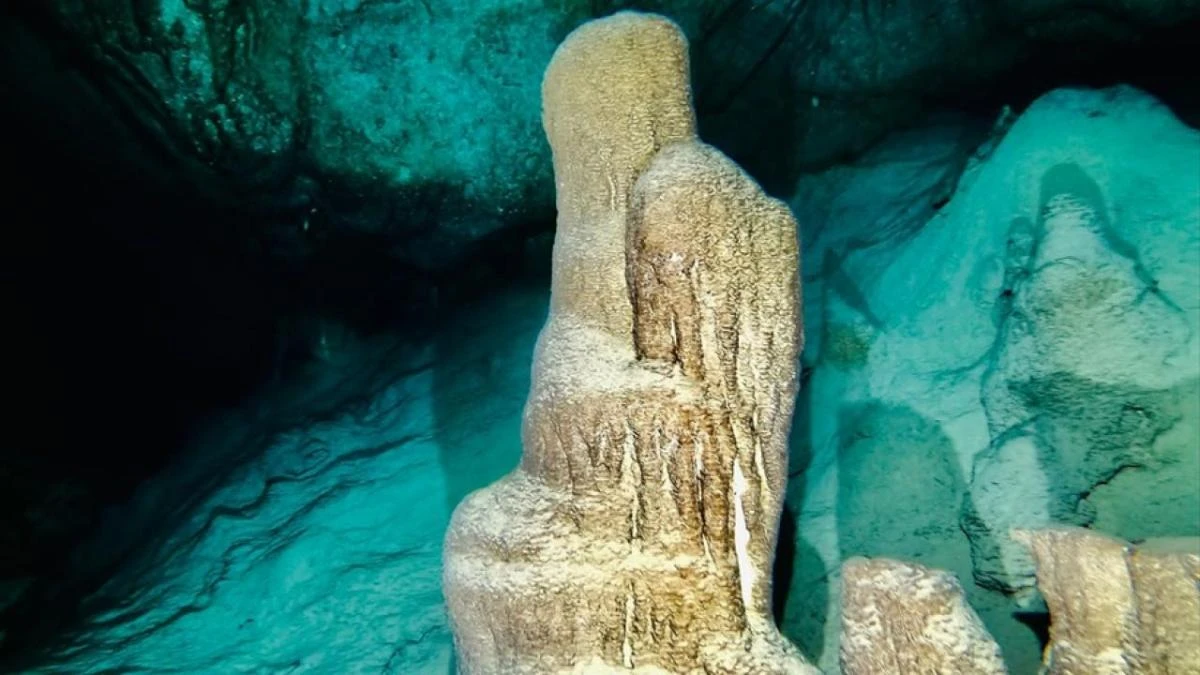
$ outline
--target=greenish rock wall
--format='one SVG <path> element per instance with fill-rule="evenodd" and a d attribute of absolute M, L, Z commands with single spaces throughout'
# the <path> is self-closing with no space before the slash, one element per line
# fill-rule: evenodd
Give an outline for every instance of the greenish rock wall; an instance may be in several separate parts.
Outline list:
<path fill-rule="evenodd" d="M 1015 120 L 1004 119 L 971 158 L 952 198 L 924 223 L 896 224 L 894 204 L 908 200 L 913 209 L 933 208 L 935 171 L 921 181 L 897 182 L 907 163 L 896 148 L 880 148 L 879 162 L 866 157 L 851 180 L 849 167 L 803 179 L 798 194 L 815 203 L 864 202 L 825 221 L 819 209 L 797 202 L 797 213 L 812 215 L 805 260 L 814 277 L 806 284 L 809 378 L 796 455 L 807 464 L 791 486 L 799 536 L 820 556 L 833 589 L 839 561 L 853 555 L 892 555 L 955 571 L 1006 653 L 1014 673 L 1036 670 L 1037 639 L 1012 615 L 1039 611 L 1030 558 L 1009 536 L 1011 528 L 1063 523 L 1089 526 L 1124 539 L 1200 534 L 1200 446 L 1200 282 L 1200 136 L 1154 99 L 1128 86 L 1102 90 L 1064 89 L 1046 94 Z M 808 601 L 804 586 L 795 586 L 787 618 L 799 629 L 837 614 L 835 597 Z M 836 631 L 823 632 L 822 661 L 827 668 L 836 652 Z M 870 350 L 847 349 L 847 335 L 871 335 Z M 932 143 L 926 156 L 951 164 L 958 159 Z M 875 198 L 894 206 L 884 212 L 869 206 Z"/>

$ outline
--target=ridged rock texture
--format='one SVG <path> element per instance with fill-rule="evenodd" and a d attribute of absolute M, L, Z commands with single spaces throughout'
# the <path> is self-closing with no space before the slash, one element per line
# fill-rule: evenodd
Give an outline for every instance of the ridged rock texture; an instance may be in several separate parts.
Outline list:
<path fill-rule="evenodd" d="M 1083 528 L 1063 527 L 1033 531 L 1016 531 L 1013 537 L 1030 548 L 1036 564 L 1038 584 L 1049 608 L 1052 619 L 1043 672 L 1048 675 L 1159 675 L 1200 672 L 1200 538 L 1153 540 L 1136 545 Z"/>
<path fill-rule="evenodd" d="M 842 634 L 840 650 L 840 664 L 843 675 L 882 675 L 886 673 L 936 673 L 950 675 L 1003 675 L 1007 673 L 999 648 L 965 598 L 960 584 L 953 574 L 921 565 L 882 558 L 870 559 L 858 557 L 845 562 L 842 571 Z"/>
<path fill-rule="evenodd" d="M 770 616 L 771 572 L 786 477 L 786 440 L 794 404 L 800 336 L 797 224 L 784 204 L 770 198 L 732 162 L 696 138 L 685 37 L 675 24 L 655 15 L 623 12 L 585 24 L 566 38 L 553 57 L 543 81 L 543 122 L 553 153 L 559 213 L 553 260 L 551 310 L 535 349 L 532 388 L 524 411 L 522 463 L 510 475 L 468 497 L 455 512 L 446 541 L 444 587 L 461 673 L 633 672 L 638 673 L 817 673 L 778 632 Z"/>

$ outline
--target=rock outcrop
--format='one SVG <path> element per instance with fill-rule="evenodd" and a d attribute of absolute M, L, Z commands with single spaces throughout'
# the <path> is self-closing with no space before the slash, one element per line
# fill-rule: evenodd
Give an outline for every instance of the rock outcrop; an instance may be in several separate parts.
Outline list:
<path fill-rule="evenodd" d="M 244 2 L 13 0 L 37 18 L 29 32 L 55 45 L 56 56 L 102 95 L 125 122 L 135 127 L 156 155 L 172 158 L 170 166 L 242 203 L 291 209 L 298 228 L 301 214 L 318 207 L 324 227 L 396 238 L 398 260 L 433 267 L 449 265 L 472 241 L 550 212 L 549 161 L 538 127 L 537 77 L 562 35 L 583 21 L 628 6 L 617 0 L 515 0 L 444 3 L 412 0 L 252 0 Z M 926 109 L 928 100 L 988 86 L 1042 48 L 1081 43 L 1099 46 L 1095 51 L 1062 49 L 1061 60 L 1080 53 L 1086 61 L 1198 20 L 1200 7 L 1190 0 L 1165 2 L 1102 0 L 1094 3 L 962 0 L 927 7 L 920 3 L 834 3 L 653 0 L 638 7 L 672 16 L 691 38 L 699 79 L 697 98 L 713 142 L 781 195 L 800 170 L 830 165 L 863 149 Z M 746 134 L 747 123 L 772 128 L 772 134 Z"/>
<path fill-rule="evenodd" d="M 992 236 L 992 224 L 1012 222 L 1016 194 L 1039 194 L 1042 174 L 1071 156 L 1100 177 L 1114 226 L 1139 251 L 1163 292 L 1192 317 L 1197 193 L 1196 137 L 1150 99 L 1128 89 L 1104 92 L 1061 91 L 1049 96 L 980 150 L 949 205 L 935 182 L 904 182 L 884 164 L 845 168 L 854 188 L 829 209 L 831 193 L 811 184 L 796 209 L 818 234 L 807 239 L 808 381 L 801 393 L 794 438 L 793 507 L 800 516 L 799 543 L 783 630 L 829 673 L 838 672 L 841 613 L 841 556 L 895 557 L 954 575 L 1015 673 L 1036 672 L 1041 656 L 1031 631 L 1010 619 L 1014 606 L 978 585 L 975 569 L 1001 569 L 1034 603 L 1040 586 L 1066 637 L 1072 608 L 1056 609 L 1053 587 L 1033 576 L 1041 564 L 1001 529 L 1013 522 L 1042 528 L 1043 520 L 996 519 L 979 546 L 961 532 L 963 496 L 980 488 L 961 450 L 989 446 L 978 374 L 953 368 L 974 363 L 997 337 L 988 318 L 1002 287 L 1007 236 Z M 297 393 L 322 405 L 317 413 L 284 413 L 284 405 L 263 406 L 264 414 L 239 413 L 200 440 L 194 463 L 222 462 L 220 483 L 208 498 L 187 500 L 195 480 L 180 466 L 145 487 L 132 503 L 110 514 L 77 564 L 96 564 L 153 516 L 157 536 L 83 604 L 77 631 L 48 659 L 25 667 L 80 672 L 181 669 L 216 673 L 229 668 L 342 672 L 348 667 L 401 673 L 445 670 L 452 650 L 440 583 L 439 537 L 459 496 L 493 480 L 519 461 L 520 396 L 530 388 L 528 359 L 548 298 L 539 290 L 481 305 L 440 333 L 435 348 L 405 347 L 351 370 L 341 358 L 322 365 L 332 377 Z M 1144 399 L 1178 405 L 1182 415 L 1156 440 L 1146 468 L 1128 467 L 1081 499 L 1095 529 L 1128 539 L 1195 533 L 1195 423 L 1186 388 L 1178 395 Z M 1150 542 L 1127 548 L 1143 576 L 1182 581 L 1177 546 Z M 1162 653 L 1142 643 L 1168 621 L 1187 621 L 1187 603 L 1171 602 L 1179 618 L 1143 611 L 1137 644 L 1123 643 L 1126 653 Z M 361 376 L 393 382 L 376 397 L 338 413 L 329 403 L 360 389 Z M 1128 342 L 1101 360 L 1121 377 L 1154 346 Z M 907 185 L 936 218 L 876 220 L 900 213 Z M 1046 474 L 1029 466 L 1017 478 L 1008 506 L 1030 506 L 1029 494 L 1016 487 L 1040 484 Z M 860 208 L 882 167 L 893 210 Z M 1184 357 L 1154 376 L 1186 383 L 1195 372 Z M 1047 219 L 1064 235 L 1079 231 L 1067 210 Z M 1077 420 L 1101 428 L 1117 419 L 1104 414 Z M 950 603 L 927 606 L 946 617 L 963 610 Z M 1002 552 L 1016 566 L 981 564 Z M 649 322 L 646 349 L 657 349 L 655 322 Z M 611 529 L 622 533 L 632 513 L 620 513 Z M 1110 328 L 1120 328 L 1128 316 L 1115 311 Z M 13 633 L 4 644 L 21 645 L 28 635 Z M 892 149 L 906 163 L 915 149 Z M 1190 644 L 1186 629 L 1165 630 Z M 255 461 L 223 461 L 232 452 Z M 609 239 L 613 256 L 627 250 Z M 893 254 L 908 267 L 890 268 Z M 1105 462 L 1107 449 L 1087 461 Z M 820 219 L 836 212 L 837 226 Z M 896 600 L 904 612 L 918 606 Z"/>
<path fill-rule="evenodd" d="M 963 581 L 968 597 L 1002 647 L 1013 673 L 1036 669 L 1037 638 L 1013 613 L 1039 613 L 1032 558 L 1007 532 L 1058 524 L 1088 525 L 1127 540 L 1200 534 L 1200 449 L 1200 285 L 1200 135 L 1138 89 L 1106 89 L 1052 91 L 1019 115 L 999 120 L 993 138 L 980 145 L 947 202 L 935 170 L 910 181 L 910 166 L 946 166 L 962 161 L 956 136 L 931 131 L 946 140 L 928 148 L 884 146 L 860 163 L 804 179 L 794 209 L 805 224 L 806 382 L 798 408 L 791 498 L 803 544 L 814 553 L 794 577 L 800 585 L 831 573 L 835 587 L 840 560 L 857 555 L 901 557 L 951 571 Z M 838 606 L 799 586 L 783 623 L 828 668 L 837 650 L 837 632 L 812 628 L 836 620 Z M 895 481 L 899 474 L 921 475 L 921 480 Z"/>
<path fill-rule="evenodd" d="M 1200 538 L 1175 538 L 1132 544 L 1088 529 L 1059 526 L 1034 530 L 1014 530 L 1014 541 L 1029 548 L 1037 563 L 1037 585 L 1050 611 L 1049 640 L 1039 672 L 1045 675 L 1150 675 L 1200 672 Z M 894 560 L 853 558 L 843 565 L 842 627 L 840 663 L 842 675 L 882 675 L 886 673 L 930 673 L 962 675 L 1001 675 L 1007 673 L 998 647 L 966 601 L 955 577 L 943 571 Z"/>
<path fill-rule="evenodd" d="M 1200 537 L 1152 540 L 1135 545 L 1086 529 L 1069 527 L 1015 532 L 1013 538 L 1029 548 L 1037 565 L 1037 585 L 1047 604 L 1052 620 L 1043 673 L 1047 675 L 1141 675 L 1200 672 Z"/>
<path fill-rule="evenodd" d="M 873 200 L 871 179 L 843 182 L 835 201 L 808 175 L 795 201 L 805 227 L 809 341 L 791 489 L 802 545 L 784 633 L 823 647 L 821 665 L 837 668 L 839 594 L 818 592 L 849 555 L 902 555 L 955 574 L 1009 659 L 1037 660 L 1032 633 L 1012 620 L 1008 594 L 1036 607 L 1035 556 L 1006 536 L 1009 528 L 1076 522 L 1129 539 L 1200 532 L 1196 400 L 1200 393 L 1198 294 L 1200 199 L 1197 135 L 1141 91 L 1057 90 L 1011 120 L 966 163 L 975 136 L 942 135 L 942 156 L 889 177 L 889 201 Z M 423 499 L 445 504 L 481 482 L 469 474 L 515 463 L 516 409 L 503 403 L 525 391 L 526 354 L 496 356 L 489 344 L 470 366 L 439 364 L 437 378 L 421 368 L 358 411 L 262 424 L 252 414 L 197 444 L 219 448 L 193 458 L 263 455 L 259 461 L 207 467 L 211 495 L 184 499 L 195 482 L 165 475 L 107 518 L 77 564 L 119 558 L 104 540 L 130 542 L 144 517 L 179 514 L 131 557 L 127 569 L 90 597 L 58 665 L 79 670 L 268 668 L 419 667 L 445 659 L 450 635 L 440 608 L 436 546 L 446 515 L 441 508 L 406 519 L 405 508 Z M 550 204 L 548 165 L 518 165 L 539 152 L 533 79 L 567 21 L 545 23 L 525 11 L 494 15 L 500 34 L 427 55 L 429 82 L 451 79 L 471 118 L 414 78 L 402 95 L 380 84 L 393 70 L 373 68 L 378 59 L 403 61 L 414 74 L 430 35 L 444 35 L 449 15 L 403 3 L 312 3 L 300 20 L 283 4 L 161 2 L 58 6 L 67 33 L 98 52 L 66 59 L 115 69 L 116 105 L 153 113 L 140 121 L 177 153 L 266 195 L 279 188 L 308 214 L 315 193 L 341 220 L 313 219 L 313 226 L 382 228 L 396 212 L 386 195 L 402 195 L 406 213 L 431 226 L 399 254 L 434 264 L 443 227 L 461 227 L 463 241 L 500 226 L 505 216 L 476 210 Z M 567 442 L 532 432 L 540 448 L 572 447 L 574 430 L 639 414 L 633 459 L 655 440 L 655 423 L 690 416 L 709 429 L 731 429 L 714 457 L 740 456 L 747 418 L 765 438 L 762 420 L 737 416 L 765 380 L 793 378 L 786 359 L 766 378 L 740 367 L 732 381 L 706 358 L 729 353 L 728 330 L 684 334 L 685 327 L 712 327 L 715 314 L 698 313 L 669 246 L 681 228 L 652 216 L 655 208 L 692 209 L 673 181 L 682 172 L 693 182 L 726 176 L 749 204 L 763 203 L 746 177 L 706 146 L 656 147 L 694 136 L 689 110 L 666 133 L 619 162 L 622 216 L 604 210 L 609 188 L 581 176 L 571 190 L 582 202 L 561 204 L 579 222 L 624 222 L 643 239 L 594 239 L 557 253 L 555 315 L 596 317 L 596 334 L 629 334 L 628 361 L 658 389 L 643 404 L 565 423 L 555 397 L 624 380 L 566 381 L 614 352 L 568 346 L 580 332 L 548 330 L 538 355 L 542 406 L 528 430 L 558 426 Z M 741 469 L 754 616 L 760 620 L 779 467 L 758 484 L 752 456 Z M 657 474 L 681 491 L 694 472 L 658 461 L 652 451 L 639 479 L 613 489 L 630 509 L 608 523 L 581 521 L 620 540 L 627 522 L 649 541 L 649 514 L 673 509 L 671 499 L 633 499 Z M 742 590 L 736 535 L 721 562 L 713 610 L 737 624 Z M 740 297 L 714 275 L 701 280 L 711 303 L 759 322 L 778 298 Z M 686 254 L 701 262 L 763 242 L 715 230 L 688 234 Z M 585 483 L 576 465 L 539 450 L 526 459 L 529 470 L 563 484 Z M 702 508 L 687 513 L 692 534 L 738 523 L 737 499 L 705 501 L 717 516 L 697 525 Z M 1172 22 L 1188 5 L 1123 3 L 1144 27 Z M 809 99 L 808 129 L 854 100 L 848 89 Z M 563 140 L 593 163 L 615 162 L 570 130 Z M 724 464 L 705 470 L 723 497 L 740 483 Z M 367 178 L 319 188 L 306 176 L 358 171 Z M 314 44 L 324 80 L 311 63 L 293 71 L 291 52 Z M 917 67 L 899 80 L 880 76 L 880 97 L 931 72 Z M 432 122 L 420 153 L 404 143 L 407 125 Z M 877 177 L 876 153 L 837 172 Z M 839 87 L 847 60 L 830 58 L 822 82 Z M 481 385 L 513 384 L 485 395 L 463 387 L 468 370 Z M 871 50 L 831 38 L 829 50 L 845 43 L 869 71 Z M 728 410 L 701 405 L 712 392 L 733 396 Z M 545 308 L 538 296 L 514 312 L 527 320 Z M 671 393 L 680 378 L 694 383 L 694 400 Z M 509 317 L 499 316 L 475 332 L 502 332 Z M 1088 20 L 1045 23 L 1087 33 Z M 757 269 L 738 280 L 750 284 L 779 269 Z M 866 30 L 858 6 L 840 19 Z M 480 3 L 459 14 L 472 20 L 491 11 Z M 627 308 L 619 297 L 625 278 L 635 280 Z M 778 402 L 770 424 L 783 424 L 788 403 Z M 486 64 L 479 48 L 516 62 Z M 620 477 L 624 447 L 605 469 Z M 1157 575 L 1158 557 L 1134 557 Z M 407 47 L 392 55 L 391 28 Z M 634 623 L 645 637 L 663 625 Z M 738 358 L 758 358 L 738 340 Z M 489 161 L 513 150 L 517 163 Z M 762 21 L 791 17 L 763 9 Z M 617 427 L 604 442 L 631 435 Z"/>
<path fill-rule="evenodd" d="M 775 628 L 770 612 L 772 563 L 786 479 L 787 436 L 794 400 L 800 339 L 798 249 L 794 218 L 783 204 L 768 197 L 738 166 L 695 138 L 686 42 L 676 25 L 658 16 L 624 12 L 586 24 L 565 39 L 547 70 L 543 87 L 545 129 L 554 152 L 559 206 L 550 315 L 539 338 L 523 429 L 523 457 L 516 471 L 464 500 L 454 515 L 446 540 L 444 585 L 461 673 L 633 672 L 638 673 L 815 673 Z"/>

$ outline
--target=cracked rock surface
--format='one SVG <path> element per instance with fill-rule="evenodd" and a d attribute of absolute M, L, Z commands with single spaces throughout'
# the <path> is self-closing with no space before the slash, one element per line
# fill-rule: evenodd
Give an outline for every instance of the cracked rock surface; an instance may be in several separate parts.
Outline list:
<path fill-rule="evenodd" d="M 813 554 L 798 563 L 794 584 L 838 577 L 837 562 L 853 555 L 901 557 L 953 572 L 1000 645 L 1013 673 L 1037 669 L 1035 634 L 1011 618 L 1014 611 L 1037 612 L 1033 562 L 1024 548 L 1007 536 L 1011 528 L 1064 524 L 1087 525 L 1126 539 L 1200 534 L 1200 447 L 1200 284 L 1200 136 L 1153 99 L 1132 87 L 1103 90 L 1067 89 L 1047 93 L 1019 116 L 1003 118 L 968 162 L 947 204 L 940 199 L 934 170 L 908 174 L 913 166 L 943 166 L 960 160 L 953 130 L 916 135 L 945 140 L 924 147 L 881 146 L 879 159 L 804 178 L 797 194 L 829 210 L 794 204 L 804 230 L 808 340 L 789 501 L 798 515 L 799 549 Z M 839 612 L 833 593 L 791 599 L 784 618 L 784 633 L 805 633 L 801 646 L 831 669 L 837 631 L 818 629 Z M 908 203 L 911 209 L 872 209 L 873 195 L 891 205 Z"/>

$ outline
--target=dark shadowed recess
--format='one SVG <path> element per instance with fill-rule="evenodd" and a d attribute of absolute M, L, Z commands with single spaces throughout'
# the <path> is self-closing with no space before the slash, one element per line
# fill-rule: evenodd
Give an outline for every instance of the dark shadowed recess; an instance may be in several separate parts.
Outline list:
<path fill-rule="evenodd" d="M 83 578 L 66 563 L 71 551 L 108 506 L 125 502 L 137 486 L 168 464 L 205 420 L 293 372 L 312 355 L 311 317 L 336 318 L 365 335 L 386 331 L 419 339 L 435 326 L 441 309 L 511 276 L 545 276 L 545 266 L 519 266 L 527 239 L 549 228 L 548 221 L 510 228 L 461 249 L 452 268 L 420 268 L 396 262 L 397 238 L 337 227 L 334 211 L 357 212 L 352 202 L 361 191 L 347 177 L 307 175 L 307 183 L 324 185 L 321 194 L 281 195 L 273 188 L 294 183 L 308 169 L 302 157 L 285 158 L 275 166 L 246 166 L 243 176 L 223 175 L 192 161 L 162 139 L 171 134 L 138 112 L 37 13 L 17 17 L 0 15 L 0 130 L 6 137 L 0 186 L 7 229 L 2 261 L 4 322 L 0 340 L 10 395 L 0 453 L 0 634 L 0 653 L 34 648 L 70 624 L 77 599 L 106 578 L 102 568 Z M 393 201 L 381 216 L 404 223 L 406 203 Z M 432 223 L 407 229 L 429 233 Z"/>
<path fill-rule="evenodd" d="M 1143 37 L 1129 44 L 1117 46 L 1096 36 L 1091 38 L 1037 42 L 1012 69 L 983 84 L 970 87 L 954 87 L 925 98 L 930 105 L 986 112 L 1001 105 L 1010 105 L 1017 113 L 1038 97 L 1055 88 L 1071 86 L 1103 88 L 1125 83 L 1140 88 L 1166 104 L 1185 124 L 1200 128 L 1200 73 L 1191 65 L 1196 53 L 1196 35 L 1200 34 L 1200 20 L 1193 20 L 1165 28 L 1147 29 Z M 1012 26 L 1009 31 L 1020 31 L 1022 27 Z"/>
<path fill-rule="evenodd" d="M 734 0 L 691 35 L 696 104 L 702 138 L 722 149 L 756 178 L 771 195 L 787 198 L 802 173 L 824 169 L 852 158 L 893 131 L 917 122 L 932 112 L 957 111 L 992 121 L 1005 105 L 1018 113 L 1048 90 L 1071 86 L 1103 88 L 1123 83 L 1143 89 L 1165 103 L 1187 124 L 1200 128 L 1200 75 L 1193 66 L 1200 19 L 1167 26 L 1136 26 L 1119 16 L 1108 16 L 1084 4 L 1060 17 L 1043 17 L 1048 26 L 1055 19 L 1089 25 L 1089 29 L 1037 36 L 1026 26 L 995 22 L 995 27 L 975 49 L 978 54 L 1011 49 L 1014 44 L 1027 45 L 1009 66 L 988 70 L 943 63 L 927 73 L 916 73 L 912 79 L 892 82 L 882 88 L 832 93 L 808 90 L 797 68 L 818 58 L 837 34 L 804 31 L 816 24 L 809 19 L 826 13 L 835 4 L 800 0 L 787 0 L 788 11 L 779 16 L 758 10 L 755 3 Z M 846 112 L 827 117 L 812 114 L 815 96 L 822 107 Z"/>

